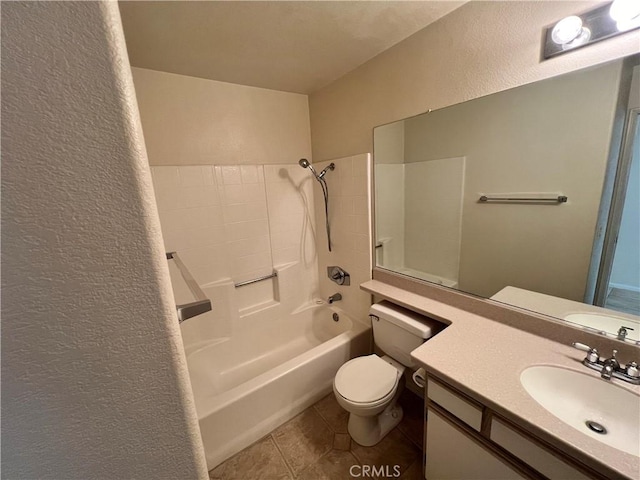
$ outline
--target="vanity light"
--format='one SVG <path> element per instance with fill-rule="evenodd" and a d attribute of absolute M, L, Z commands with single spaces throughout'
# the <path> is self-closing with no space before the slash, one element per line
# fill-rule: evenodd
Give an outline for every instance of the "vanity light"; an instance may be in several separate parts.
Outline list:
<path fill-rule="evenodd" d="M 640 0 L 617 0 L 596 8 L 579 15 L 572 15 L 564 18 L 546 29 L 543 58 L 546 59 L 573 49 L 627 32 L 640 27 Z"/>
<path fill-rule="evenodd" d="M 640 26 L 640 1 L 636 0 L 614 0 L 610 7 L 609 13 L 610 17 L 614 20 L 619 31 L 626 31 L 634 28 Z"/>

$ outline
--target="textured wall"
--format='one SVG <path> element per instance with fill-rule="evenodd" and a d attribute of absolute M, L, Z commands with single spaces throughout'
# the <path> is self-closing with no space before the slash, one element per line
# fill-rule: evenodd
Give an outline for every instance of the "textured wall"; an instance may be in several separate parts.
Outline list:
<path fill-rule="evenodd" d="M 2 477 L 19 479 L 132 478 L 207 478 L 202 449 L 160 236 L 160 231 L 117 6 L 114 2 L 23 2 L 2 4 L 2 155 Z"/>
<path fill-rule="evenodd" d="M 150 164 L 155 165 L 193 165 L 276 164 L 293 163 L 311 154 L 308 100 L 306 95 L 283 92 L 137 68 L 132 68 Z"/>
<path fill-rule="evenodd" d="M 388 50 L 326 87 L 312 94 L 309 101 L 313 136 L 312 144 L 314 162 L 372 151 L 372 128 L 376 126 L 435 109 L 634 53 L 640 50 L 640 29 L 543 62 L 540 61 L 542 29 L 567 15 L 593 8 L 594 2 L 535 1 L 491 2 L 475 1 L 468 3 Z"/>

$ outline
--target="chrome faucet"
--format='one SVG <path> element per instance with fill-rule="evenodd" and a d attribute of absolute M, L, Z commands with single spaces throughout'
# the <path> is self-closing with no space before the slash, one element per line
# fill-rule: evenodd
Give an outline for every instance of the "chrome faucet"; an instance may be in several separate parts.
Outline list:
<path fill-rule="evenodd" d="M 619 379 L 636 385 L 640 385 L 640 370 L 639 365 L 635 362 L 630 362 L 625 366 L 621 365 L 616 358 L 618 350 L 613 350 L 611 357 L 604 360 L 600 359 L 599 355 L 597 350 L 581 343 L 572 343 L 573 347 L 588 352 L 582 363 L 586 366 L 599 372 L 602 378 L 609 381 L 613 378 Z"/>
<path fill-rule="evenodd" d="M 342 300 L 342 296 L 340 293 L 336 293 L 328 297 L 328 302 L 329 304 L 333 304 L 334 302 Z"/>
<path fill-rule="evenodd" d="M 617 350 L 614 349 L 612 353 L 612 357 L 603 361 L 602 366 L 601 372 L 601 376 L 603 379 L 610 380 L 614 372 L 620 370 L 620 365 L 616 358 Z"/>

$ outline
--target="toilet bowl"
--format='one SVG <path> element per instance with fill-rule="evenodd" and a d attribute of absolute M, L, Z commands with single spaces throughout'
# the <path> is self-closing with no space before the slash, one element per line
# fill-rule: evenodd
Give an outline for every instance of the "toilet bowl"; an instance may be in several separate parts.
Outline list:
<path fill-rule="evenodd" d="M 355 358 L 342 365 L 334 379 L 333 388 L 336 399 L 340 406 L 349 412 L 348 431 L 354 441 L 363 446 L 371 446 L 377 444 L 402 420 L 403 412 L 397 402 L 404 387 L 404 372 L 406 368 L 417 368 L 410 356 L 411 352 L 443 327 L 437 322 L 385 301 L 371 306 L 370 313 L 375 344 L 389 355 L 379 356 L 375 354 Z"/>
<path fill-rule="evenodd" d="M 403 374 L 405 367 L 387 356 L 380 357 L 373 354 L 368 356 L 358 357 L 349 361 L 342 366 L 336 375 L 333 385 L 334 392 L 339 405 L 350 413 L 348 427 L 348 431 L 355 442 L 363 446 L 371 446 L 376 444 L 392 429 L 402 420 L 403 412 L 397 401 L 404 387 L 404 381 Z"/>

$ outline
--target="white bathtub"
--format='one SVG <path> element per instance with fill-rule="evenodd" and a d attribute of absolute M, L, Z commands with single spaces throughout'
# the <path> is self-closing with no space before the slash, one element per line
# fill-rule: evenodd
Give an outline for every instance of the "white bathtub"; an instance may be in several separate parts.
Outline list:
<path fill-rule="evenodd" d="M 369 353 L 371 348 L 371 329 L 367 322 L 354 321 L 341 311 L 325 304 L 309 306 L 277 320 L 254 326 L 241 334 L 235 332 L 233 336 L 210 344 L 188 354 L 187 360 L 208 467 L 211 469 L 293 417 L 331 391 L 334 376 L 340 366 L 353 357 Z M 335 312 L 340 316 L 337 322 L 332 319 Z"/>

